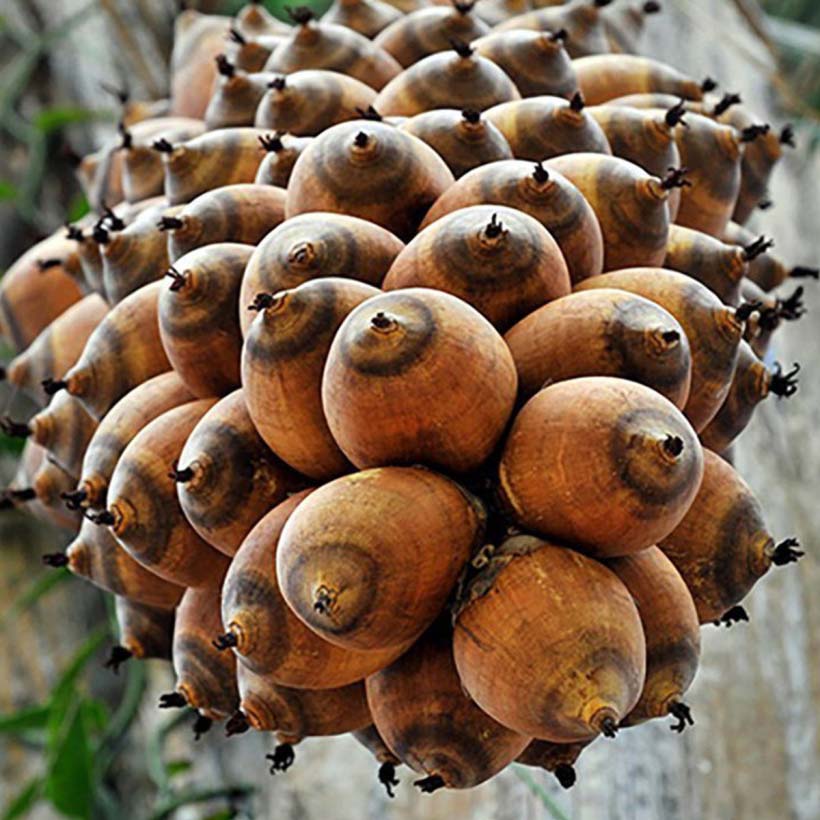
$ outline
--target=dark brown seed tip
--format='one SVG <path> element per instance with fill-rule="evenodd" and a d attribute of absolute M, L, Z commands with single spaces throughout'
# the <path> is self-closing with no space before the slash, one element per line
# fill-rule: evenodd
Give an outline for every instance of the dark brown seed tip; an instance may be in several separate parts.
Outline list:
<path fill-rule="evenodd" d="M 494 213 L 485 228 L 484 234 L 487 238 L 492 239 L 499 237 L 504 231 L 503 223 L 498 219 L 497 214 Z"/>
<path fill-rule="evenodd" d="M 593 5 L 598 8 L 603 8 L 609 5 L 614 0 L 594 0 Z"/>
<path fill-rule="evenodd" d="M 686 111 L 686 101 L 682 98 L 679 102 L 668 110 L 665 115 L 665 121 L 668 127 L 673 128 L 679 124 L 686 125 L 684 118 Z"/>
<path fill-rule="evenodd" d="M 749 301 L 741 303 L 735 311 L 735 317 L 740 322 L 746 322 L 752 314 L 760 310 L 762 306 L 762 303 L 758 301 Z"/>
<path fill-rule="evenodd" d="M 116 521 L 115 516 L 108 510 L 104 510 L 97 513 L 86 511 L 84 517 L 93 523 L 102 526 L 113 526 Z"/>
<path fill-rule="evenodd" d="M 184 287 L 186 280 L 186 274 L 179 271 L 172 266 L 166 272 L 164 276 L 173 279 L 169 289 L 172 292 L 178 292 Z"/>
<path fill-rule="evenodd" d="M 298 25 L 306 25 L 313 20 L 315 16 L 313 11 L 308 6 L 299 6 L 297 7 L 285 6 L 284 9 L 293 22 Z"/>
<path fill-rule="evenodd" d="M 741 605 L 736 605 L 723 614 L 719 619 L 713 621 L 714 625 L 718 626 L 722 624 L 727 627 L 731 627 L 733 625 L 742 621 L 747 622 L 749 621 L 749 616 L 746 610 Z"/>
<path fill-rule="evenodd" d="M 371 318 L 370 323 L 373 328 L 379 330 L 390 330 L 395 324 L 395 320 L 391 317 L 380 310 Z"/>
<path fill-rule="evenodd" d="M 774 247 L 774 240 L 762 234 L 751 243 L 743 247 L 744 257 L 747 262 L 753 260 Z"/>
<path fill-rule="evenodd" d="M 610 716 L 605 716 L 601 722 L 601 733 L 608 738 L 616 738 L 618 731 L 618 726 L 614 719 Z"/>
<path fill-rule="evenodd" d="M 184 225 L 183 219 L 171 216 L 164 216 L 157 222 L 157 226 L 160 231 L 180 230 Z"/>
<path fill-rule="evenodd" d="M 792 148 L 796 147 L 794 136 L 794 128 L 792 124 L 786 124 L 782 129 L 779 136 L 779 140 L 781 144 L 786 145 Z"/>
<path fill-rule="evenodd" d="M 691 709 L 688 705 L 679 701 L 671 704 L 668 711 L 671 716 L 677 719 L 677 723 L 671 724 L 670 729 L 678 733 L 682 733 L 685 729 L 687 725 L 694 726 L 694 720 L 692 716 Z"/>
<path fill-rule="evenodd" d="M 107 245 L 110 241 L 110 236 L 108 231 L 104 226 L 101 219 L 93 226 L 92 233 L 92 238 L 98 245 Z"/>
<path fill-rule="evenodd" d="M 741 130 L 741 142 L 745 143 L 752 142 L 769 132 L 772 127 L 768 124 L 754 124 Z"/>
<path fill-rule="evenodd" d="M 214 58 L 217 66 L 217 70 L 220 75 L 229 78 L 233 77 L 235 74 L 235 67 L 227 57 L 225 54 L 219 54 Z"/>
<path fill-rule="evenodd" d="M 473 55 L 474 49 L 465 41 L 459 38 L 450 38 L 449 42 L 451 46 L 461 58 L 467 59 Z"/>
<path fill-rule="evenodd" d="M 127 128 L 124 122 L 120 121 L 118 124 L 118 130 L 120 135 L 121 141 L 119 148 L 121 150 L 130 150 L 133 145 L 133 135 Z"/>
<path fill-rule="evenodd" d="M 195 741 L 199 741 L 202 736 L 210 730 L 213 724 L 212 719 L 200 714 L 198 714 L 192 727 Z"/>
<path fill-rule="evenodd" d="M 184 708 L 187 704 L 184 696 L 177 692 L 160 694 L 158 706 L 162 709 L 173 708 Z"/>
<path fill-rule="evenodd" d="M 31 434 L 31 430 L 27 423 L 24 423 L 15 421 L 8 416 L 5 416 L 0 419 L 0 430 L 7 436 L 15 438 L 28 438 Z"/>
<path fill-rule="evenodd" d="M 742 102 L 740 94 L 736 93 L 725 93 L 719 102 L 715 106 L 712 113 L 715 118 L 723 114 L 733 106 Z"/>
<path fill-rule="evenodd" d="M 116 645 L 111 648 L 108 659 L 103 664 L 104 668 L 110 669 L 114 674 L 118 674 L 119 669 L 121 665 L 129 660 L 133 656 L 131 651 L 120 645 Z"/>
<path fill-rule="evenodd" d="M 360 130 L 356 135 L 354 139 L 354 143 L 356 147 L 361 149 L 367 146 L 369 142 L 369 138 L 368 134 Z"/>
<path fill-rule="evenodd" d="M 788 564 L 796 562 L 806 554 L 803 550 L 797 549 L 800 545 L 796 538 L 789 538 L 776 545 L 772 557 L 772 563 L 777 566 L 784 566 Z"/>
<path fill-rule="evenodd" d="M 7 372 L 5 367 L 0 366 L 0 381 L 5 381 L 7 377 Z"/>
<path fill-rule="evenodd" d="M 463 0 L 453 0 L 453 6 L 456 11 L 460 14 L 464 15 L 469 13 L 473 10 L 476 0 L 472 0 L 469 2 L 463 2 Z"/>
<path fill-rule="evenodd" d="M 230 40 L 240 45 L 245 45 L 247 42 L 246 38 L 243 36 L 239 30 L 232 26 L 229 30 L 228 36 Z"/>
<path fill-rule="evenodd" d="M 671 456 L 675 458 L 679 457 L 682 453 L 684 449 L 684 442 L 681 437 L 672 435 L 671 434 L 666 436 L 663 445 L 665 451 Z"/>
<path fill-rule="evenodd" d="M 539 162 L 534 165 L 533 177 L 538 184 L 541 185 L 546 184 L 550 179 L 548 171 L 544 168 L 543 163 Z"/>
<path fill-rule="evenodd" d="M 480 111 L 470 108 L 466 108 L 461 111 L 461 115 L 463 120 L 471 124 L 479 124 L 481 117 Z"/>
<path fill-rule="evenodd" d="M 365 120 L 381 122 L 383 119 L 381 114 L 371 105 L 364 109 L 357 107 L 355 109 L 360 118 Z"/>
<path fill-rule="evenodd" d="M 97 221 L 102 224 L 106 224 L 110 231 L 120 231 L 125 229 L 126 225 L 123 219 L 119 216 L 109 207 L 103 203 L 102 207 L 103 211 L 103 216 Z"/>
<path fill-rule="evenodd" d="M 783 373 L 781 365 L 777 362 L 770 380 L 769 391 L 779 397 L 783 397 L 787 398 L 793 396 L 798 391 L 799 383 L 797 377 L 801 368 L 799 363 L 794 363 L 792 370 L 787 373 Z"/>
<path fill-rule="evenodd" d="M 129 99 L 129 93 L 124 89 L 102 81 L 99 85 L 101 89 L 110 95 L 116 98 L 121 105 L 125 105 Z"/>
<path fill-rule="evenodd" d="M 63 492 L 59 495 L 65 502 L 67 509 L 74 511 L 81 509 L 83 503 L 87 498 L 87 491 L 80 489 Z"/>
<path fill-rule="evenodd" d="M 690 169 L 683 167 L 679 168 L 669 167 L 666 175 L 661 182 L 661 187 L 665 190 L 671 190 L 677 188 L 692 187 L 692 182 L 685 178 Z"/>
<path fill-rule="evenodd" d="M 789 277 L 797 279 L 802 278 L 810 278 L 816 280 L 820 277 L 820 269 L 801 266 L 796 266 L 789 272 Z"/>
<path fill-rule="evenodd" d="M 236 647 L 238 642 L 236 635 L 230 631 L 217 636 L 217 638 L 212 641 L 212 645 L 219 651 L 223 651 L 233 647 Z"/>
<path fill-rule="evenodd" d="M 274 302 L 274 295 L 269 293 L 257 293 L 253 303 L 248 306 L 248 310 L 255 311 L 262 311 L 270 307 Z"/>
<path fill-rule="evenodd" d="M 266 755 L 266 758 L 271 761 L 270 773 L 274 774 L 285 771 L 292 766 L 295 759 L 295 755 L 292 745 L 284 743 L 277 746 L 272 754 Z"/>
<path fill-rule="evenodd" d="M 419 788 L 422 793 L 432 793 L 446 786 L 445 782 L 440 775 L 433 775 L 416 781 L 415 780 L 413 785 Z"/>
<path fill-rule="evenodd" d="M 655 0 L 648 0 L 644 4 L 642 8 L 644 14 L 649 15 L 659 13 L 662 9 L 661 4 Z"/>
<path fill-rule="evenodd" d="M 66 238 L 79 242 L 82 242 L 84 239 L 84 234 L 81 228 L 71 224 L 66 224 Z"/>
<path fill-rule="evenodd" d="M 172 144 L 165 138 L 161 138 L 154 141 L 152 144 L 153 149 L 159 152 L 164 153 L 172 153 L 174 149 Z"/>
<path fill-rule="evenodd" d="M 42 556 L 42 561 L 44 565 L 54 568 L 58 568 L 67 566 L 69 562 L 67 555 L 63 552 L 56 552 L 54 553 L 46 554 Z"/>
<path fill-rule="evenodd" d="M 39 271 L 44 272 L 52 268 L 62 265 L 62 259 L 56 258 L 50 258 L 48 259 L 38 259 L 36 263 Z"/>
<path fill-rule="evenodd" d="M 391 799 L 395 797 L 393 788 L 399 785 L 400 781 L 395 776 L 395 765 L 389 761 L 382 764 L 378 771 L 378 781 L 384 786 L 388 796 Z"/>
<path fill-rule="evenodd" d="M 585 101 L 580 91 L 576 91 L 573 95 L 569 102 L 570 109 L 574 111 L 579 112 L 583 110 L 585 106 Z"/>
<path fill-rule="evenodd" d="M 562 28 L 558 30 L 549 34 L 549 39 L 554 42 L 566 43 L 569 38 L 569 34 L 566 28 Z"/>
<path fill-rule="evenodd" d="M 173 464 L 171 469 L 168 474 L 168 477 L 176 483 L 186 483 L 194 478 L 194 470 L 190 467 L 180 469 L 176 460 Z"/>
<path fill-rule="evenodd" d="M 663 341 L 670 345 L 674 344 L 680 340 L 680 335 L 678 331 L 674 330 L 669 330 L 662 332 L 661 337 Z"/>
<path fill-rule="evenodd" d="M 277 132 L 271 135 L 262 135 L 258 137 L 258 139 L 263 149 L 267 152 L 280 152 L 284 147 L 280 134 Z"/>
<path fill-rule="evenodd" d="M 779 318 L 785 319 L 787 321 L 793 321 L 799 319 L 806 313 L 806 309 L 802 301 L 804 290 L 803 286 L 798 286 L 790 296 L 784 299 L 778 299 L 776 311 Z"/>
<path fill-rule="evenodd" d="M 15 502 L 25 502 L 33 500 L 36 498 L 36 493 L 34 489 L 30 487 L 26 488 L 16 489 L 8 489 L 4 491 L 4 496 Z"/>
<path fill-rule="evenodd" d="M 770 198 L 766 198 L 757 203 L 757 208 L 764 211 L 768 210 L 773 207 L 774 203 Z"/>
<path fill-rule="evenodd" d="M 283 91 L 286 87 L 287 81 L 285 76 L 276 76 L 268 85 L 269 88 L 274 89 L 278 91 Z"/>
<path fill-rule="evenodd" d="M 712 78 L 708 76 L 701 82 L 700 88 L 703 93 L 708 93 L 715 90 L 718 86 L 718 82 Z"/>
<path fill-rule="evenodd" d="M 52 378 L 46 378 L 41 383 L 45 393 L 50 396 L 54 395 L 61 390 L 68 388 L 68 382 L 64 380 L 56 380 Z"/>
<path fill-rule="evenodd" d="M 561 763 L 556 766 L 556 767 L 553 773 L 561 786 L 565 789 L 569 789 L 576 783 L 576 773 L 574 768 L 571 764 Z"/>
<path fill-rule="evenodd" d="M 250 728 L 250 725 L 245 715 L 242 711 L 236 711 L 227 721 L 225 725 L 225 733 L 226 737 L 229 737 L 247 732 Z"/>

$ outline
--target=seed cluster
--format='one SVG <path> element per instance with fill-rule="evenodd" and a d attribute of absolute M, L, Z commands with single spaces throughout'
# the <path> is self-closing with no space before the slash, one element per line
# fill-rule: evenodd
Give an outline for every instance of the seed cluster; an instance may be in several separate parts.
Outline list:
<path fill-rule="evenodd" d="M 698 667 L 701 625 L 749 619 L 739 603 L 769 568 L 794 562 L 803 554 L 793 537 L 777 542 L 767 529 L 760 503 L 731 465 L 730 447 L 765 397 L 794 395 L 798 371 L 764 363 L 774 331 L 803 314 L 803 287 L 776 292 L 790 278 L 818 278 L 816 269 L 789 266 L 743 225 L 754 209 L 768 207 L 768 177 L 794 132 L 762 124 L 737 96 L 634 52 L 655 2 L 580 0 L 538 9 L 521 0 L 433 5 L 427 0 L 337 0 L 321 21 L 301 7 L 283 24 L 252 2 L 233 19 L 184 11 L 176 26 L 168 102 L 123 102 L 118 138 L 77 165 L 95 212 L 27 250 L 0 282 L 0 335 L 18 351 L 1 375 L 43 407 L 30 420 L 1 419 L 3 433 L 27 439 L 17 476 L 0 504 L 26 510 L 74 534 L 68 549 L 44 557 L 116 595 L 121 637 L 107 664 L 115 670 L 131 657 L 171 659 L 177 684 L 158 706 L 197 709 L 196 735 L 222 720 L 229 736 L 253 730 L 276 733 L 271 772 L 287 769 L 302 737 L 352 733 L 376 756 L 379 779 L 392 797 L 400 763 L 415 770 L 421 791 L 475 787 L 514 761 L 551 770 L 565 788 L 575 782 L 574 761 L 589 743 L 650 719 L 671 717 L 678 733 L 694 721 L 684 698 Z"/>

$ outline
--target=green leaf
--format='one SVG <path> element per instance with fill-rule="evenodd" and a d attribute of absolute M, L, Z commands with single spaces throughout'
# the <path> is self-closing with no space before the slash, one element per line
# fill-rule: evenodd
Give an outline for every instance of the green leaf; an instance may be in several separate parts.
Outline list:
<path fill-rule="evenodd" d="M 80 107 L 58 106 L 42 110 L 34 119 L 33 124 L 38 131 L 45 134 L 49 134 L 60 130 L 68 125 L 109 118 L 108 114 Z"/>
<path fill-rule="evenodd" d="M 36 802 L 40 799 L 43 786 L 42 779 L 38 777 L 31 780 L 28 783 L 7 806 L 4 811 L 2 816 L 2 820 L 17 820 L 27 814 L 33 807 Z"/>
<path fill-rule="evenodd" d="M 21 453 L 25 445 L 25 440 L 20 438 L 14 438 L 6 436 L 2 436 L 0 439 L 0 452 L 16 456 Z"/>
<path fill-rule="evenodd" d="M 67 209 L 67 220 L 70 224 L 76 222 L 83 218 L 90 210 L 89 202 L 84 194 L 81 192 L 76 194 L 71 200 Z"/>
<path fill-rule="evenodd" d="M 0 715 L 0 733 L 15 734 L 39 730 L 45 730 L 48 724 L 50 712 L 50 706 L 37 705 L 21 709 L 8 715 Z"/>
<path fill-rule="evenodd" d="M 69 817 L 90 819 L 94 792 L 93 757 L 88 728 L 91 719 L 87 702 L 74 699 L 66 712 L 62 713 L 59 727 L 52 738 L 49 750 L 48 769 L 45 782 L 45 796 L 59 812 Z"/>
<path fill-rule="evenodd" d="M 172 778 L 177 775 L 184 773 L 190 770 L 192 766 L 191 760 L 181 759 L 176 759 L 168 762 L 165 767 L 168 778 Z"/>
<path fill-rule="evenodd" d="M 4 180 L 0 180 L 0 201 L 12 201 L 18 196 L 18 192 L 15 186 L 11 183 Z"/>

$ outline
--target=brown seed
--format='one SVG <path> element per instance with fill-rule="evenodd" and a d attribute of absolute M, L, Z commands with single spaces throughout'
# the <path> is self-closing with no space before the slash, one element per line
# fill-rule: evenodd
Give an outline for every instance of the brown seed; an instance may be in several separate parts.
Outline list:
<path fill-rule="evenodd" d="M 141 660 L 151 658 L 170 660 L 174 625 L 174 607 L 159 608 L 130 600 L 119 595 L 115 600 L 115 611 L 119 634 L 119 645 L 133 657 Z M 117 667 L 116 655 L 112 666 Z"/>
<path fill-rule="evenodd" d="M 646 678 L 641 696 L 634 708 L 624 719 L 622 725 L 633 725 L 670 714 L 684 721 L 677 731 L 682 731 L 686 723 L 679 709 L 684 706 L 682 699 L 694 679 L 698 666 L 700 651 L 700 637 L 698 616 L 689 590 L 674 566 L 659 548 L 653 546 L 637 554 L 609 560 L 605 564 L 624 584 L 635 601 L 639 612 L 646 642 Z"/>
<path fill-rule="evenodd" d="M 434 465 L 449 471 L 468 472 L 477 468 L 489 457 L 504 431 L 515 401 L 517 379 L 511 354 L 496 329 L 473 308 L 450 294 L 423 288 L 409 288 L 374 297 L 354 310 L 343 323 L 330 348 L 322 385 L 322 401 L 329 428 L 339 447 L 358 468 L 401 463 Z"/>
<path fill-rule="evenodd" d="M 339 478 L 313 492 L 292 514 L 282 533 L 277 552 L 277 575 L 283 596 L 296 615 L 322 637 L 337 645 L 362 650 L 384 650 L 407 645 L 421 635 L 440 613 L 483 529 L 484 512 L 458 485 L 423 468 L 386 467 Z"/>
<path fill-rule="evenodd" d="M 412 116 L 427 111 L 443 108 L 468 108 L 481 111 L 504 102 L 520 99 L 520 94 L 509 77 L 492 61 L 474 52 L 472 48 L 461 43 L 453 50 L 438 53 L 425 57 L 405 70 L 382 89 L 375 101 L 374 106 L 384 116 Z"/>
<path fill-rule="evenodd" d="M 643 33 L 646 26 L 647 17 L 662 11 L 662 4 L 653 0 L 647 0 L 646 2 L 616 3 L 602 7 L 600 16 L 611 52 L 633 54 L 639 52 Z"/>
<path fill-rule="evenodd" d="M 627 589 L 610 570 L 577 552 L 528 536 L 510 538 L 497 550 L 455 620 L 454 657 L 460 680 L 478 706 L 504 725 L 530 737 L 562 743 L 586 742 L 601 733 L 613 737 L 622 718 L 628 714 L 637 702 L 644 684 L 646 648 L 638 610 Z"/>
<path fill-rule="evenodd" d="M 274 75 L 260 70 L 250 73 L 237 67 L 224 53 L 217 57 L 219 77 L 204 116 L 204 120 L 208 130 L 232 127 L 253 126 L 257 108 L 267 92 Z"/>
<path fill-rule="evenodd" d="M 308 213 L 288 219 L 260 243 L 248 262 L 241 286 L 239 311 L 242 331 L 245 336 L 256 314 L 248 308 L 260 293 L 275 294 L 283 290 L 290 290 L 309 280 L 325 277 L 348 278 L 379 286 L 394 259 L 405 245 L 387 230 L 371 222 L 344 214 L 330 213 Z"/>
<path fill-rule="evenodd" d="M 451 5 L 441 6 L 414 11 L 399 19 L 383 30 L 375 40 L 375 44 L 388 51 L 405 69 L 432 54 L 449 50 L 454 39 L 467 43 L 489 33 L 489 26 L 471 12 L 471 7 L 465 4 Z"/>
<path fill-rule="evenodd" d="M 557 157 L 548 161 L 545 166 L 550 173 L 554 170 L 564 175 L 580 190 L 595 212 L 603 235 L 604 247 L 604 272 L 639 265 L 660 265 L 665 255 L 670 221 L 668 203 L 671 187 L 667 182 L 648 174 L 638 166 L 626 160 L 601 154 L 579 153 Z"/>
<path fill-rule="evenodd" d="M 377 730 L 401 761 L 429 780 L 439 778 L 429 786 L 463 789 L 474 787 L 494 776 L 516 758 L 528 744 L 529 738 L 502 726 L 486 714 L 465 694 L 453 660 L 452 633 L 447 624 L 433 627 L 402 656 L 385 669 L 369 677 L 366 682 L 368 704 Z M 428 791 L 423 781 L 415 783 Z"/>
<path fill-rule="evenodd" d="M 74 363 L 81 353 L 89 336 L 108 311 L 107 303 L 98 294 L 89 294 L 57 316 L 32 342 L 27 348 L 10 362 L 6 369 L 6 379 L 16 387 L 22 389 L 40 405 L 43 399 L 42 381 L 50 377 L 61 378 Z"/>
<path fill-rule="evenodd" d="M 534 218 L 515 209 L 496 205 L 479 205 L 458 210 L 443 217 L 419 233 L 396 258 L 384 281 L 384 290 L 420 287 L 440 290 L 457 296 L 475 308 L 502 332 L 519 319 L 544 304 L 569 293 L 571 289 L 568 270 L 559 246 L 545 228 Z"/>
<path fill-rule="evenodd" d="M 531 7 L 529 0 L 479 0 L 472 5 L 473 14 L 492 27 L 500 24 L 510 17 L 529 11 Z"/>
<path fill-rule="evenodd" d="M 790 269 L 786 263 L 771 249 L 774 243 L 731 221 L 724 230 L 721 236 L 724 242 L 746 248 L 755 248 L 755 257 L 749 260 L 747 276 L 751 280 L 766 292 L 770 291 L 782 284 L 792 275 L 796 269 Z M 768 248 L 759 244 L 762 237 Z M 762 248 L 761 252 L 757 253 L 757 249 Z"/>
<path fill-rule="evenodd" d="M 260 436 L 277 455 L 299 472 L 318 480 L 326 480 L 350 471 L 352 467 L 332 437 L 323 411 L 321 390 L 323 371 L 334 336 L 347 315 L 362 302 L 380 293 L 378 289 L 356 281 L 329 277 L 309 281 L 293 289 L 276 293 L 247 332 L 242 354 L 242 380 L 248 409 Z"/>
<path fill-rule="evenodd" d="M 515 29 L 504 31 L 495 31 L 471 43 L 477 53 L 490 59 L 502 68 L 515 84 L 522 96 L 526 98 L 547 95 L 570 99 L 578 90 L 578 82 L 562 38 L 549 33 Z"/>
<path fill-rule="evenodd" d="M 158 303 L 158 323 L 161 340 L 171 365 L 194 396 L 203 397 L 225 395 L 240 386 L 240 359 L 242 343 L 238 314 L 240 286 L 245 267 L 253 251 L 250 245 L 225 242 L 198 248 L 180 257 L 170 271 L 171 284 L 163 283 Z"/>
<path fill-rule="evenodd" d="M 441 195 L 430 210 L 420 226 L 424 229 L 438 219 L 454 210 L 478 204 L 496 204 L 518 209 L 534 217 L 546 227 L 558 244 L 564 256 L 573 283 L 602 272 L 604 255 L 601 229 L 594 211 L 579 190 L 560 173 L 546 170 L 542 165 L 515 160 L 492 163 L 469 172 Z"/>
<path fill-rule="evenodd" d="M 285 499 L 289 492 L 304 484 L 304 480 L 294 474 L 267 447 L 253 426 L 242 390 L 237 390 L 215 404 L 201 419 L 188 437 L 175 469 L 178 500 L 188 521 L 202 538 L 221 552 L 230 556 L 234 555 L 245 537 L 264 514 Z"/>
<path fill-rule="evenodd" d="M 149 378 L 170 369 L 170 365 L 161 343 L 157 318 L 157 306 L 162 282 L 153 282 L 138 289 L 110 310 L 90 336 L 78 361 L 54 387 L 58 388 L 64 385 L 68 392 L 82 400 L 88 413 L 99 420 L 119 398 Z"/>
<path fill-rule="evenodd" d="M 773 565 L 784 565 L 798 559 L 803 553 L 795 549 L 798 545 L 794 538 L 776 544 L 765 524 L 760 503 L 749 487 L 731 466 L 716 454 L 704 450 L 704 475 L 701 487 L 688 513 L 676 529 L 660 542 L 660 546 L 681 574 L 694 600 L 701 624 L 718 619 L 746 596 L 754 585 Z"/>
<path fill-rule="evenodd" d="M 741 247 L 727 244 L 705 233 L 678 225 L 671 225 L 666 256 L 663 264 L 665 268 L 682 272 L 696 279 L 705 285 L 725 303 L 734 306 L 741 302 L 740 283 L 747 271 L 747 255 Z"/>
<path fill-rule="evenodd" d="M 76 500 L 80 506 L 95 509 L 105 508 L 109 481 L 121 454 L 127 445 L 143 426 L 167 410 L 189 401 L 193 398 L 176 373 L 168 372 L 154 377 L 135 387 L 114 405 L 101 421 L 86 450 L 78 484 Z"/>
<path fill-rule="evenodd" d="M 287 75 L 304 69 L 323 69 L 348 75 L 378 90 L 401 71 L 401 67 L 391 55 L 357 32 L 345 27 L 308 19 L 294 27 L 289 37 L 273 51 L 265 67 L 266 71 Z"/>
<path fill-rule="evenodd" d="M 675 406 L 653 390 L 635 382 L 608 377 L 583 377 L 550 385 L 531 398 L 516 417 L 504 448 L 499 469 L 501 497 L 518 522 L 528 529 L 573 545 L 597 557 L 613 557 L 643 550 L 669 534 L 683 518 L 697 492 L 703 469 L 701 449 L 694 430 Z"/>
<path fill-rule="evenodd" d="M 439 109 L 418 114 L 401 125 L 401 129 L 421 139 L 438 153 L 457 179 L 472 169 L 491 162 L 512 159 L 513 155 L 509 145 L 499 130 L 476 111 L 469 109 L 460 112 L 454 109 Z"/>
<path fill-rule="evenodd" d="M 228 242 L 255 245 L 268 233 L 284 220 L 285 190 L 271 185 L 247 184 L 238 184 L 216 188 L 199 196 L 174 214 L 174 224 L 166 229 L 169 262 L 176 265 L 182 256 L 202 246 Z"/>
<path fill-rule="evenodd" d="M 123 153 L 118 140 L 111 140 L 98 150 L 81 158 L 75 169 L 75 175 L 91 208 L 100 213 L 106 205 L 114 206 L 122 202 L 124 196 L 122 176 L 124 161 Z"/>
<path fill-rule="evenodd" d="M 339 647 L 319 637 L 293 614 L 282 596 L 276 574 L 276 552 L 282 529 L 292 513 L 310 491 L 305 491 L 292 496 L 263 517 L 243 542 L 232 563 L 223 585 L 222 615 L 225 632 L 216 639 L 220 644 L 233 646 L 242 664 L 258 674 L 264 674 L 276 684 L 298 688 L 332 689 L 359 681 L 387 665 L 403 651 L 403 647 L 392 647 L 388 650 L 366 651 Z"/>
<path fill-rule="evenodd" d="M 239 71 L 249 74 L 261 74 L 273 50 L 284 41 L 290 29 L 284 25 L 282 33 L 276 34 L 261 34 L 248 37 L 235 28 L 230 30 L 228 42 L 224 44 L 224 55 L 232 66 Z"/>
<path fill-rule="evenodd" d="M 326 70 L 303 70 L 289 75 L 274 78 L 259 104 L 255 118 L 255 124 L 257 128 L 287 132 L 300 136 L 313 136 L 319 134 L 331 126 L 339 123 L 357 119 L 359 110 L 365 110 L 372 105 L 377 95 L 371 87 L 352 77 Z"/>
<path fill-rule="evenodd" d="M 288 185 L 293 166 L 299 156 L 311 142 L 311 137 L 295 137 L 288 134 L 280 134 L 276 133 L 260 139 L 262 148 L 266 153 L 257 171 L 255 181 L 256 185 L 270 185 L 284 188 Z"/>
<path fill-rule="evenodd" d="M 373 722 L 367 707 L 364 684 L 360 682 L 334 689 L 312 690 L 291 688 L 278 685 L 267 676 L 256 674 L 239 664 L 237 670 L 238 683 L 241 700 L 241 709 L 250 725 L 257 731 L 274 731 L 280 743 L 294 744 L 306 737 L 340 735 L 363 728 Z"/>
<path fill-rule="evenodd" d="M 542 307 L 520 321 L 506 333 L 505 338 L 515 361 L 519 379 L 519 395 L 526 400 L 548 384 L 584 376 L 613 376 L 638 382 L 654 389 L 682 410 L 689 396 L 692 369 L 689 342 L 683 329 L 676 319 L 657 303 L 623 291 L 602 289 L 571 294 Z"/>
<path fill-rule="evenodd" d="M 79 530 L 81 519 L 79 512 L 67 510 L 62 497 L 64 493 L 71 490 L 76 484 L 76 477 L 72 475 L 54 461 L 47 451 L 44 451 L 44 457 L 39 467 L 33 476 L 30 486 L 34 491 L 36 504 L 26 505 L 33 507 L 33 512 L 46 518 L 57 526 L 74 534 Z"/>
<path fill-rule="evenodd" d="M 702 99 L 703 91 L 700 84 L 670 66 L 650 58 L 619 54 L 601 54 L 585 57 L 573 61 L 581 92 L 589 105 L 596 105 L 627 95 L 659 92 L 698 101 Z"/>
<path fill-rule="evenodd" d="M 540 740 L 532 740 L 515 762 L 523 765 L 541 768 L 554 774 L 561 786 L 566 789 L 572 788 L 576 781 L 576 774 L 574 765 L 583 750 L 588 746 L 591 741 L 587 741 L 576 743 L 556 743 Z"/>
<path fill-rule="evenodd" d="M 430 147 L 420 140 L 384 123 L 360 120 L 333 126 L 314 139 L 295 164 L 288 189 L 286 212 L 287 218 L 310 211 L 328 211 L 362 217 L 383 226 L 404 240 L 414 235 L 426 212 L 441 193 L 453 183 L 453 177 L 446 165 Z"/>
<path fill-rule="evenodd" d="M 177 605 L 184 589 L 159 577 L 134 560 L 116 540 L 107 528 L 94 523 L 84 517 L 78 535 L 66 549 L 68 567 L 74 574 L 85 578 L 98 587 L 114 594 L 148 606 L 171 609 Z"/>
<path fill-rule="evenodd" d="M 277 18 L 267 10 L 264 4 L 249 0 L 237 13 L 234 19 L 234 26 L 244 37 L 255 37 L 269 35 L 287 35 L 290 31 L 290 26 Z"/>
<path fill-rule="evenodd" d="M 169 473 L 181 453 L 185 440 L 199 420 L 216 401 L 208 399 L 188 403 L 167 411 L 142 428 L 123 451 L 112 476 L 108 493 L 107 513 L 114 535 L 132 556 L 144 566 L 167 580 L 183 586 L 203 587 L 220 583 L 228 564 L 227 559 L 202 540 L 187 522 L 178 503 L 175 484 Z"/>
<path fill-rule="evenodd" d="M 389 25 L 403 17 L 402 13 L 387 3 L 380 0 L 335 0 L 321 18 L 323 23 L 331 23 L 349 28 L 369 38 L 373 38 Z"/>
<path fill-rule="evenodd" d="M 697 432 L 702 430 L 717 413 L 730 388 L 736 364 L 738 346 L 743 332 L 742 314 L 722 304 L 718 298 L 702 284 L 684 274 L 657 268 L 634 268 L 603 275 L 581 283 L 576 289 L 581 290 L 605 287 L 626 290 L 654 301 L 674 316 L 682 326 L 689 341 L 692 359 L 692 379 L 690 393 L 684 412 Z"/>
<path fill-rule="evenodd" d="M 205 716 L 213 720 L 222 720 L 235 712 L 239 704 L 239 694 L 236 681 L 236 659 L 232 653 L 219 651 L 213 644 L 212 636 L 217 633 L 221 625 L 220 608 L 220 586 L 208 586 L 201 588 L 190 588 L 186 590 L 176 611 L 172 652 L 174 672 L 176 677 L 175 691 L 183 696 L 188 705 L 198 710 Z"/>

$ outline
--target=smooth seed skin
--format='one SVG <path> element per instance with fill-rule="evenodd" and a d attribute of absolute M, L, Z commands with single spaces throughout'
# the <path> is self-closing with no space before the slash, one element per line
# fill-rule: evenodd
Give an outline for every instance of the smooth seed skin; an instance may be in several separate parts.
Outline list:
<path fill-rule="evenodd" d="M 137 602 L 118 595 L 115 600 L 115 611 L 119 634 L 119 645 L 129 651 L 133 657 L 141 660 L 152 658 L 170 661 L 174 622 L 174 608 L 161 608 Z"/>
<path fill-rule="evenodd" d="M 380 0 L 335 0 L 322 17 L 323 22 L 344 26 L 357 32 L 368 38 L 373 38 L 389 25 L 403 17 L 401 11 L 391 5 Z"/>
<path fill-rule="evenodd" d="M 595 557 L 612 557 L 641 551 L 668 535 L 684 517 L 698 490 L 704 469 L 701 448 L 693 428 L 674 405 L 651 389 L 634 382 L 606 377 L 583 377 L 551 385 L 533 396 L 516 416 L 503 450 L 499 471 L 501 496 L 517 521 L 527 529 L 572 544 Z"/>

